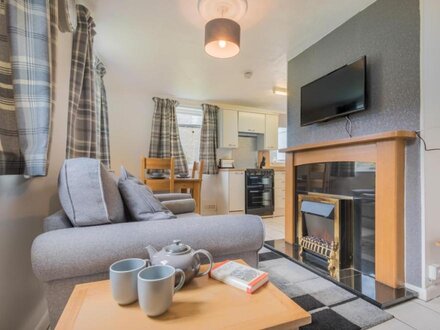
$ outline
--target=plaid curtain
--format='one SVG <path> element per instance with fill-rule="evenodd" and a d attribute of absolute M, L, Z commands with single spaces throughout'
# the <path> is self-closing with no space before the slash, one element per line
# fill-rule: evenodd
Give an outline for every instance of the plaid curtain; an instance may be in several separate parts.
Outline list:
<path fill-rule="evenodd" d="M 10 48 L 7 23 L 6 0 L 1 0 L 0 3 L 0 175 L 17 174 L 22 174 L 24 170 L 24 161 L 21 155 L 18 135 L 17 120 L 12 79 L 11 61 L 10 56 L 11 52 Z"/>
<path fill-rule="evenodd" d="M 104 83 L 103 78 L 106 73 L 106 69 L 104 65 L 100 59 L 95 56 L 95 87 L 96 101 L 95 101 L 98 120 L 99 144 L 99 158 L 105 167 L 109 168 L 111 167 L 110 158 L 109 127 L 108 118 L 108 107 L 105 87 Z"/>
<path fill-rule="evenodd" d="M 101 120 L 97 115 L 96 107 L 95 80 L 93 48 L 93 38 L 95 34 L 94 29 L 95 25 L 88 9 L 81 5 L 77 5 L 77 27 L 73 37 L 71 66 L 68 120 L 66 158 L 71 158 L 84 157 L 96 159 L 99 153 L 99 141 L 100 133 L 98 130 L 98 120 Z"/>
<path fill-rule="evenodd" d="M 155 103 L 155 108 L 153 116 L 151 137 L 149 153 L 149 157 L 156 158 L 168 158 L 173 157 L 175 160 L 175 170 L 176 174 L 183 173 L 188 173 L 187 162 L 183 150 L 180 139 L 178 128 L 175 108 L 178 104 L 176 100 L 164 99 L 154 97 L 153 100 Z"/>
<path fill-rule="evenodd" d="M 201 133 L 200 150 L 200 154 L 199 159 L 204 161 L 204 174 L 218 174 L 218 169 L 216 156 L 217 142 L 217 114 L 219 107 L 214 105 L 206 104 L 202 104 L 203 114 L 203 119 Z"/>
<path fill-rule="evenodd" d="M 0 174 L 23 174 L 27 176 L 45 176 L 47 172 L 52 93 L 51 76 L 52 67 L 51 58 L 52 45 L 50 40 L 56 36 L 56 29 L 52 29 L 51 25 L 49 0 L 23 0 L 19 1 L 9 0 L 0 0 L 0 41 L 1 45 L 0 54 Z"/>

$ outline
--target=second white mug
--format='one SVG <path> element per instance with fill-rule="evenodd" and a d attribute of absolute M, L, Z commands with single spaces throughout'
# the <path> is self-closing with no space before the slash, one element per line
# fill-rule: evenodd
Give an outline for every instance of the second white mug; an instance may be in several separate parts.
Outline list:
<path fill-rule="evenodd" d="M 167 265 L 155 265 L 147 268 L 138 273 L 138 298 L 141 309 L 149 316 L 157 316 L 166 312 L 171 305 L 174 293 L 181 289 L 185 281 L 185 273 L 180 269 L 175 269 L 174 267 Z M 178 284 L 175 283 L 176 273 L 180 273 L 180 279 Z"/>

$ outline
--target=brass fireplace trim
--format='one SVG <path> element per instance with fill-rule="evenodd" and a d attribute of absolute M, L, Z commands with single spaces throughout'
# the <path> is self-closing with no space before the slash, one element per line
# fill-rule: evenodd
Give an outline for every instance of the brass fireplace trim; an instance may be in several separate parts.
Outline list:
<path fill-rule="evenodd" d="M 340 199 L 322 196 L 323 195 L 314 195 L 298 194 L 298 205 L 297 228 L 297 236 L 300 247 L 300 255 L 301 259 L 305 248 L 328 259 L 328 269 L 330 276 L 339 280 L 340 266 Z M 330 204 L 335 207 L 333 217 L 334 245 L 330 248 L 326 248 L 319 244 L 308 241 L 307 239 L 303 237 L 303 213 L 301 210 L 302 201 L 307 201 Z"/>

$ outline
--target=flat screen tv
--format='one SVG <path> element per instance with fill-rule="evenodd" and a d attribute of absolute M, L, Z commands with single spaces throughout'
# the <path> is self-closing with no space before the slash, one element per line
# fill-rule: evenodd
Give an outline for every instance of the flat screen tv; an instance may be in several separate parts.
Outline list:
<path fill-rule="evenodd" d="M 314 123 L 326 121 L 336 117 L 343 116 L 364 110 L 366 110 L 366 57 L 364 56 L 350 64 L 344 66 L 306 85 L 301 88 L 301 126 L 309 125 Z"/>

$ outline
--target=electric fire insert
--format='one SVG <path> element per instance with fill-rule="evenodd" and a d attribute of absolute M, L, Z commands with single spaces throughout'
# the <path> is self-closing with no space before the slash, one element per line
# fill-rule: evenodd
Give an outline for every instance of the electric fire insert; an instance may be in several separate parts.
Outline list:
<path fill-rule="evenodd" d="M 340 269 L 353 268 L 353 201 L 351 197 L 313 193 L 307 194 L 298 194 L 297 237 L 300 248 L 300 255 L 302 261 L 306 260 L 318 267 L 328 270 L 330 276 L 339 280 L 340 274 Z"/>

